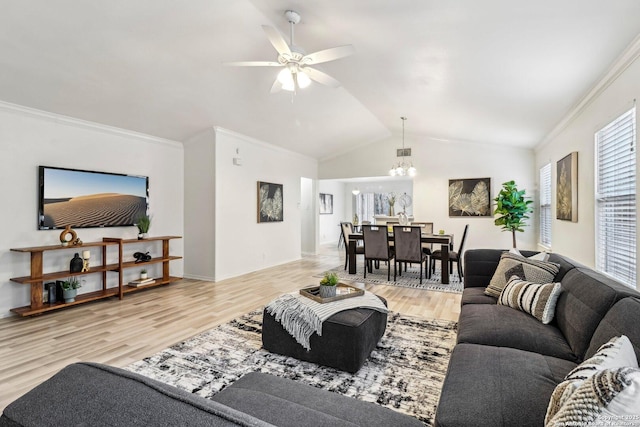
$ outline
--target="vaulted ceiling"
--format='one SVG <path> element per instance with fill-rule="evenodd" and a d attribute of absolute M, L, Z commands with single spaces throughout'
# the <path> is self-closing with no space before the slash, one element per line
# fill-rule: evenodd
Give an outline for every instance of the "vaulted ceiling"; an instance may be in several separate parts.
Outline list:
<path fill-rule="evenodd" d="M 219 126 L 320 159 L 401 133 L 401 116 L 407 116 L 407 134 L 416 140 L 433 138 L 531 147 L 541 140 L 597 81 L 640 32 L 640 2 L 636 0 L 540 0 L 532 3 L 519 0 L 322 0 L 188 0 L 29 0 L 3 1 L 0 16 L 0 100 L 183 142 L 210 126 Z M 317 66 L 343 84 L 337 89 L 314 84 L 292 96 L 290 92 L 269 93 L 278 68 L 226 68 L 222 62 L 252 60 L 276 61 L 277 55 L 260 26 L 273 25 L 288 39 L 287 8 L 298 11 L 303 19 L 296 27 L 296 44 L 310 52 L 351 43 L 356 49 L 355 55 Z"/>

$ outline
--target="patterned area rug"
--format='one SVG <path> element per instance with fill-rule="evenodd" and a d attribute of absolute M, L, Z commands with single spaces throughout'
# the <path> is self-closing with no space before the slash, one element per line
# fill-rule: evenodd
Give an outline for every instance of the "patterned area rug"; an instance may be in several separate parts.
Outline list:
<path fill-rule="evenodd" d="M 432 425 L 441 387 L 455 340 L 457 324 L 449 321 L 427 320 L 390 313 L 386 332 L 377 347 L 361 369 L 355 375 L 284 356 L 272 354 L 261 348 L 262 309 L 259 309 L 132 364 L 127 369 L 172 385 L 207 398 L 212 396 L 248 372 L 257 371 L 264 372 L 306 383 L 320 388 L 384 406 L 417 418 L 427 425 Z"/>
<path fill-rule="evenodd" d="M 419 266 L 416 265 L 408 267 L 406 272 L 402 271 L 402 276 L 397 276 L 397 280 L 393 282 L 393 264 L 391 267 L 391 280 L 387 281 L 387 267 L 382 262 L 379 269 L 374 268 L 372 273 L 367 273 L 366 280 L 364 277 L 364 266 L 362 262 L 358 266 L 356 274 L 349 274 L 348 270 L 344 270 L 344 266 L 339 266 L 327 271 L 336 273 L 340 279 L 350 281 L 363 282 L 375 284 L 406 287 L 418 289 L 424 289 L 445 292 L 462 293 L 463 289 L 463 285 L 454 266 L 454 271 L 449 278 L 450 283 L 446 285 L 441 283 L 441 274 L 438 267 L 429 280 L 423 277 L 423 284 L 419 283 L 420 271 Z M 313 276 L 321 278 L 326 273 Z"/>

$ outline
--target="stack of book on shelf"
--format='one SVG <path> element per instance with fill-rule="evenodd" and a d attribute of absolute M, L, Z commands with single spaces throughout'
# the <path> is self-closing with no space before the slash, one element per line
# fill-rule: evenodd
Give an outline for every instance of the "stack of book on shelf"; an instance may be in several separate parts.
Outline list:
<path fill-rule="evenodd" d="M 155 279 L 151 278 L 146 278 L 148 279 L 139 279 L 129 282 L 129 285 L 133 287 L 140 287 L 148 285 L 155 283 Z"/>

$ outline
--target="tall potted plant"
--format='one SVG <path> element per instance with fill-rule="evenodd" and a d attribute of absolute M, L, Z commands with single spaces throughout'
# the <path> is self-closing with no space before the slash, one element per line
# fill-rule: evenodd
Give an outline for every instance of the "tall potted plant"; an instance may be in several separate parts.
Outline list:
<path fill-rule="evenodd" d="M 516 248 L 516 231 L 523 232 L 526 225 L 526 219 L 530 219 L 528 215 L 532 210 L 529 205 L 534 202 L 525 197 L 525 190 L 518 190 L 515 182 L 512 180 L 502 184 L 502 188 L 498 195 L 494 200 L 497 204 L 493 215 L 500 215 L 494 222 L 496 226 L 501 226 L 503 231 L 511 231 L 512 235 L 513 248 Z"/>

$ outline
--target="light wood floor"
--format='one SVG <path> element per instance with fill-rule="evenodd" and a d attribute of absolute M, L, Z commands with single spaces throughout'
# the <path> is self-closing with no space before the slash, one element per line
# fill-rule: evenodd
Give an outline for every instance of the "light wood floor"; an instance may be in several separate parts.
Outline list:
<path fill-rule="evenodd" d="M 318 279 L 311 276 L 344 263 L 344 252 L 333 245 L 324 245 L 318 255 L 305 257 L 298 261 L 214 283 L 205 281 L 185 280 L 172 285 L 127 295 L 124 300 L 111 299 L 96 302 L 31 318 L 12 317 L 0 319 L 0 411 L 12 401 L 51 376 L 68 364 L 79 361 L 92 361 L 122 367 L 155 353 L 169 346 L 266 304 L 280 294 L 315 284 Z M 461 296 L 451 293 L 434 292 L 382 285 L 367 285 L 367 289 L 386 298 L 391 310 L 420 317 L 458 320 Z"/>

